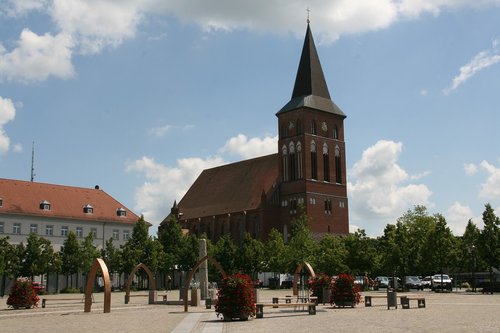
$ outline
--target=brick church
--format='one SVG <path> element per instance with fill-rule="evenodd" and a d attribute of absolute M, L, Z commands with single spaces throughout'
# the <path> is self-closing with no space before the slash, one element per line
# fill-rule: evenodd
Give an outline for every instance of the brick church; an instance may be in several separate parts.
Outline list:
<path fill-rule="evenodd" d="M 239 243 L 247 232 L 257 239 L 266 240 L 271 229 L 275 228 L 283 234 L 286 242 L 291 230 L 291 221 L 300 215 L 299 207 L 303 207 L 309 218 L 309 228 L 315 237 L 330 233 L 340 235 L 349 233 L 345 148 L 343 123 L 346 116 L 331 99 L 314 42 L 310 27 L 308 23 L 302 51 L 291 99 L 277 112 L 279 136 L 277 153 L 204 170 L 179 202 L 174 204 L 170 215 L 160 224 L 160 228 L 169 221 L 172 214 L 176 216 L 184 228 L 199 236 L 204 233 L 215 243 L 221 235 L 230 234 L 235 243 Z"/>

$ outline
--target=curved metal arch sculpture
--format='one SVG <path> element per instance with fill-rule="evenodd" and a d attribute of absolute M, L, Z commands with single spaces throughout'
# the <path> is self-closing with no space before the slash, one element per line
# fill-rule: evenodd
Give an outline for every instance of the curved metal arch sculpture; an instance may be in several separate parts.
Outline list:
<path fill-rule="evenodd" d="M 149 268 L 148 266 L 143 263 L 139 263 L 139 264 L 135 266 L 129 275 L 127 279 L 127 281 L 125 285 L 125 303 L 127 304 L 130 298 L 130 288 L 134 277 L 138 270 L 142 268 L 146 273 L 148 276 L 150 294 L 149 299 L 149 304 L 151 304 L 155 302 L 155 297 L 154 292 L 156 289 L 156 281 L 153 273 Z"/>
<path fill-rule="evenodd" d="M 315 277 L 315 273 L 312 267 L 308 262 L 305 262 L 298 265 L 294 273 L 293 288 L 293 295 L 298 295 L 298 285 L 297 287 L 298 280 L 298 276 L 304 267 L 305 266 L 311 276 L 311 278 L 314 278 Z"/>
<path fill-rule="evenodd" d="M 85 292 L 85 299 L 84 312 L 91 312 L 92 301 L 93 285 L 98 269 L 100 269 L 102 273 L 104 282 L 104 313 L 109 313 L 111 308 L 111 286 L 109 274 L 108 269 L 103 259 L 99 258 L 96 258 L 87 277 Z"/>
<path fill-rule="evenodd" d="M 200 259 L 189 273 L 185 283 L 184 290 L 183 301 L 184 299 L 184 312 L 188 312 L 188 289 L 195 272 L 204 261 L 208 260 L 213 264 L 216 266 L 216 267 L 221 273 L 224 279 L 226 276 L 226 274 L 224 270 L 220 264 L 213 258 L 207 255 Z"/>

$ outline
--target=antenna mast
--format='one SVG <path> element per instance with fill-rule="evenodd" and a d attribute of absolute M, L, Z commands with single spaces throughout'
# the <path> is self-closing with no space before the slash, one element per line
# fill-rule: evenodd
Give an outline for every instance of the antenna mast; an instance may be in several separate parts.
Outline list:
<path fill-rule="evenodd" d="M 34 169 L 35 171 L 34 166 L 34 140 L 32 143 L 32 152 L 31 169 L 31 182 L 35 181 L 34 180 L 35 174 Z"/>

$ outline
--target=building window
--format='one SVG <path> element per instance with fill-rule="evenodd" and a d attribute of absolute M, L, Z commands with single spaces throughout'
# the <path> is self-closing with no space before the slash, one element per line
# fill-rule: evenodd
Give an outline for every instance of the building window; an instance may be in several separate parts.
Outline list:
<path fill-rule="evenodd" d="M 52 225 L 48 225 L 46 226 L 45 235 L 48 236 L 53 236 L 53 227 Z"/>
<path fill-rule="evenodd" d="M 76 235 L 78 238 L 82 238 L 83 236 L 83 228 L 81 227 L 77 227 L 76 230 Z"/>
<path fill-rule="evenodd" d="M 97 228 L 91 228 L 90 231 L 90 233 L 94 239 L 97 238 Z"/>
<path fill-rule="evenodd" d="M 0 222 L 0 234 L 3 234 L 4 232 L 4 222 Z"/>
<path fill-rule="evenodd" d="M 292 180 L 292 181 L 297 179 L 296 167 L 296 163 L 295 146 L 293 142 L 290 142 L 289 147 L 289 170 L 290 180 Z"/>
<path fill-rule="evenodd" d="M 4 199 L 0 198 L 0 207 L 3 207 L 3 200 Z"/>
<path fill-rule="evenodd" d="M 311 144 L 311 178 L 315 180 L 317 179 L 317 160 L 316 145 L 314 141 L 312 141 Z"/>
<path fill-rule="evenodd" d="M 316 199 L 314 197 L 310 197 L 309 200 L 309 204 L 314 205 L 316 204 Z"/>
<path fill-rule="evenodd" d="M 113 231 L 113 240 L 119 240 L 119 230 L 115 229 Z"/>
<path fill-rule="evenodd" d="M 333 139 L 338 139 L 339 137 L 338 132 L 338 128 L 339 127 L 335 126 L 333 128 Z"/>
<path fill-rule="evenodd" d="M 343 201 L 339 201 L 339 207 L 341 208 L 345 208 L 345 202 Z"/>
<path fill-rule="evenodd" d="M 342 172 L 341 161 L 340 148 L 337 146 L 336 145 L 335 152 L 335 169 L 336 179 L 336 183 L 341 184 L 342 182 Z"/>
<path fill-rule="evenodd" d="M 288 179 L 288 151 L 286 145 L 283 145 L 282 150 L 282 158 L 283 166 L 282 164 L 283 170 L 283 181 L 287 181 Z"/>
<path fill-rule="evenodd" d="M 83 207 L 83 212 L 86 214 L 93 214 L 93 207 L 90 205 L 88 204 Z"/>
<path fill-rule="evenodd" d="M 121 208 L 117 209 L 117 216 L 122 217 L 126 217 L 126 210 L 124 208 L 120 207 Z"/>
<path fill-rule="evenodd" d="M 40 208 L 41 210 L 45 210 L 47 211 L 51 209 L 51 203 L 45 200 L 40 203 Z"/>
<path fill-rule="evenodd" d="M 66 237 L 68 236 L 68 232 L 69 230 L 68 226 L 62 226 L 61 229 L 61 236 Z"/>
<path fill-rule="evenodd" d="M 323 148 L 323 165 L 324 181 L 329 182 L 330 180 L 330 173 L 329 160 L 328 147 L 326 143 L 324 143 Z"/>
<path fill-rule="evenodd" d="M 21 224 L 19 223 L 14 223 L 13 226 L 13 234 L 21 234 Z"/>
<path fill-rule="evenodd" d="M 126 241 L 129 239 L 129 230 L 124 230 L 123 233 L 123 240 Z"/>
<path fill-rule="evenodd" d="M 297 201 L 296 199 L 292 199 L 291 201 L 290 199 L 290 214 L 296 214 L 297 212 L 297 205 L 298 207 Z"/>
<path fill-rule="evenodd" d="M 325 200 L 324 202 L 325 214 L 331 215 L 332 211 L 332 205 L 330 200 Z"/>
<path fill-rule="evenodd" d="M 296 156 L 297 162 L 297 179 L 301 179 L 303 178 L 303 174 L 302 155 L 302 147 L 300 142 L 297 142 L 296 151 L 297 149 L 297 158 Z"/>
<path fill-rule="evenodd" d="M 311 120 L 311 133 L 312 135 L 316 135 L 317 133 L 316 123 L 315 120 Z"/>
<path fill-rule="evenodd" d="M 38 225 L 36 224 L 30 224 L 30 233 L 32 233 L 37 234 L 38 232 Z"/>

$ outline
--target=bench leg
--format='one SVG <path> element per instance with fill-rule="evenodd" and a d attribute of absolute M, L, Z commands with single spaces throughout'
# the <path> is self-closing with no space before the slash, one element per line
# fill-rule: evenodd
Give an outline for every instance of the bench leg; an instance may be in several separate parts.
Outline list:
<path fill-rule="evenodd" d="M 369 307 L 372 306 L 371 297 L 372 296 L 365 296 L 365 307 Z"/>
<path fill-rule="evenodd" d="M 419 299 L 418 302 L 418 308 L 425 308 L 426 304 L 425 303 L 425 299 Z"/>
<path fill-rule="evenodd" d="M 261 304 L 257 304 L 256 307 L 256 318 L 258 319 L 263 318 L 263 305 Z"/>
<path fill-rule="evenodd" d="M 45 308 L 46 304 L 46 299 L 42 299 L 42 308 Z"/>
<path fill-rule="evenodd" d="M 316 306 L 314 305 L 309 305 L 309 315 L 316 315 Z"/>
<path fill-rule="evenodd" d="M 401 304 L 403 309 L 409 309 L 409 299 L 406 297 L 401 297 Z"/>

